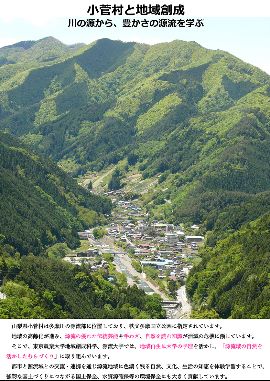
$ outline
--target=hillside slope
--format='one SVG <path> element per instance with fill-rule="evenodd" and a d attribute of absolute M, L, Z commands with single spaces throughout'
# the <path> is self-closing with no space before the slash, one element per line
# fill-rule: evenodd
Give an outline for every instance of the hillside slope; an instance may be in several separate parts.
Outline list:
<path fill-rule="evenodd" d="M 206 317 L 214 311 L 220 318 L 259 318 L 270 319 L 270 258 L 269 247 L 270 239 L 269 235 L 270 219 L 270 212 L 262 217 L 244 226 L 237 232 L 218 242 L 214 249 L 207 248 L 203 251 L 201 263 L 196 267 L 192 269 L 187 282 L 187 291 L 193 302 L 194 306 L 199 312 L 195 317 L 202 317 L 202 314 Z"/>
<path fill-rule="evenodd" d="M 0 318 L 31 318 L 40 319 L 48 318 L 52 319 L 59 318 L 84 319 L 107 318 L 112 319 L 119 318 L 165 318 L 165 312 L 162 308 L 160 295 L 147 295 L 135 285 L 131 287 L 121 283 L 111 284 L 106 278 L 102 272 L 90 273 L 83 267 L 75 266 L 58 259 L 52 259 L 44 257 L 26 256 L 21 258 L 8 256 L 0 243 L 0 280 L 4 279 L 4 284 L 1 291 L 6 295 L 6 299 L 0 299 Z"/>
<path fill-rule="evenodd" d="M 204 223 L 208 230 L 213 229 L 219 214 L 226 207 L 247 201 L 252 195 L 270 190 L 270 130 L 270 79 L 267 74 L 223 51 L 206 49 L 194 42 L 176 41 L 154 45 L 121 42 L 102 39 L 82 48 L 69 57 L 62 56 L 62 60 L 20 71 L 11 76 L 13 64 L 6 64 L 1 67 L 3 76 L 0 75 L 0 128 L 18 136 L 27 144 L 57 161 L 65 169 L 76 175 L 82 174 L 89 170 L 99 170 L 111 164 L 116 165 L 121 160 L 125 160 L 131 155 L 137 159 L 133 163 L 145 178 L 162 175 L 160 187 L 150 191 L 147 197 L 153 215 L 169 218 L 177 222 Z M 56 42 L 49 39 L 46 44 L 54 46 Z M 163 197 L 162 192 L 164 188 L 169 189 Z M 170 200 L 172 204 L 166 204 L 165 200 Z"/>
<path fill-rule="evenodd" d="M 22 254 L 29 252 L 40 254 L 42 248 L 56 242 L 66 241 L 70 247 L 75 247 L 79 243 L 77 231 L 92 224 L 96 224 L 103 213 L 110 213 L 111 207 L 110 201 L 102 197 L 93 195 L 77 185 L 76 181 L 66 174 L 50 161 L 44 159 L 29 150 L 14 138 L 7 134 L 0 133 L 0 207 L 1 211 L 0 234 L 5 235 L 5 242 L 13 246 Z"/>

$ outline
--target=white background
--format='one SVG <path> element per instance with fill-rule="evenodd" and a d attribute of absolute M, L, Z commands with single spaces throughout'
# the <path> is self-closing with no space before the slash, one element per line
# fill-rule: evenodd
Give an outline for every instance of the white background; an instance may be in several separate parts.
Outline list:
<path fill-rule="evenodd" d="M 102 343 L 133 343 L 138 346 L 138 350 L 112 350 L 102 352 L 110 354 L 110 360 L 81 360 L 82 364 L 93 363 L 147 363 L 162 364 L 165 368 L 167 364 L 200 363 L 204 364 L 211 363 L 248 364 L 255 365 L 262 364 L 265 369 L 260 371 L 251 369 L 232 371 L 213 370 L 209 371 L 199 370 L 182 371 L 184 380 L 184 374 L 197 373 L 212 375 L 224 373 L 228 379 L 239 380 L 270 380 L 269 360 L 270 356 L 270 333 L 269 320 L 206 320 L 103 320 L 12 320 L 4 320 L 0 321 L 1 336 L 0 359 L 0 379 L 6 379 L 6 374 L 14 373 L 25 374 L 25 370 L 11 370 L 11 364 L 26 363 L 35 364 L 39 363 L 52 364 L 66 363 L 68 367 L 73 363 L 80 363 L 80 361 L 66 360 L 23 360 L 10 360 L 6 358 L 7 353 L 16 354 L 30 353 L 39 355 L 41 353 L 73 353 L 90 354 L 103 353 L 84 349 L 71 351 L 66 349 L 57 351 L 44 349 L 38 350 L 14 349 L 11 345 L 28 343 L 31 347 L 32 343 L 56 343 L 57 341 L 48 339 L 40 340 L 11 340 L 11 333 L 60 333 L 62 337 L 58 343 L 98 343 L 102 348 Z M 84 330 L 66 329 L 53 331 L 48 329 L 38 331 L 33 329 L 25 330 L 11 330 L 11 324 L 26 323 L 43 323 L 47 324 L 56 323 L 101 323 L 110 324 L 119 323 L 128 327 L 129 323 L 162 323 L 167 324 L 182 323 L 207 326 L 213 324 L 217 324 L 223 328 L 212 329 L 206 328 L 170 329 L 159 329 L 155 328 L 146 330 L 116 329 L 105 328 L 101 330 L 94 330 L 88 329 Z M 218 339 L 211 340 L 179 339 L 153 340 L 145 339 L 145 333 L 201 333 L 223 333 L 239 335 L 252 334 L 254 339 L 249 338 L 231 337 L 222 340 Z M 109 340 L 83 339 L 69 340 L 65 339 L 65 333 L 119 333 L 140 334 L 143 339 L 117 340 Z M 204 343 L 216 346 L 216 350 L 211 349 L 195 350 L 182 349 L 160 350 L 144 350 L 139 348 L 140 343 L 162 344 L 175 343 Z M 253 343 L 262 344 L 264 348 L 255 350 L 241 349 L 230 350 L 224 349 L 223 343 L 231 344 L 242 343 L 242 344 Z M 84 373 L 96 373 L 102 380 L 102 375 L 108 373 L 132 373 L 133 371 L 124 370 L 104 371 L 86 371 Z M 64 371 L 44 371 L 50 374 L 71 374 L 72 370 L 68 369 Z M 160 371 L 148 370 L 149 373 L 160 373 Z M 74 373 L 83 373 L 82 369 L 74 371 Z M 41 372 L 29 370 L 32 374 Z M 171 374 L 179 372 L 171 370 Z M 140 373 L 147 373 L 141 369 Z"/>

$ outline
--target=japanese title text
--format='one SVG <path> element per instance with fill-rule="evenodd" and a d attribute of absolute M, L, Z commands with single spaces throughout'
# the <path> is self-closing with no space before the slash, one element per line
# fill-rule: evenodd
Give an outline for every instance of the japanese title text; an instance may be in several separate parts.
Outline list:
<path fill-rule="evenodd" d="M 184 18 L 185 14 L 185 8 L 183 4 L 179 4 L 175 5 L 171 4 L 129 4 L 125 5 L 121 4 L 102 4 L 100 5 L 90 4 L 87 10 L 87 17 L 83 18 L 69 18 L 68 23 L 68 28 L 99 28 L 103 27 L 108 28 L 115 28 L 120 26 L 124 28 L 135 28 L 139 27 L 144 28 L 200 28 L 204 26 L 204 20 L 199 18 Z"/>

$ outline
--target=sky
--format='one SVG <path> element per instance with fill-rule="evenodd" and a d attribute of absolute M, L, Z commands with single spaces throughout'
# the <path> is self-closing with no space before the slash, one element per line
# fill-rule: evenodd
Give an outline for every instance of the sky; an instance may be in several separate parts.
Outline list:
<path fill-rule="evenodd" d="M 81 42 L 88 43 L 104 37 L 126 41 L 142 42 L 151 44 L 171 41 L 177 39 L 189 41 L 195 41 L 207 48 L 224 50 L 260 68 L 270 74 L 270 51 L 269 47 L 270 35 L 270 0 L 228 0 L 224 1 L 210 0 L 156 0 L 152 1 L 132 0 L 76 0 L 47 0 L 43 2 L 36 0 L 2 0 L 0 4 L 0 47 L 24 40 L 37 40 L 48 36 L 52 36 L 67 44 Z M 120 4 L 127 5 L 132 5 L 140 3 L 184 5 L 185 9 L 185 18 L 203 18 L 205 27 L 199 28 L 121 28 L 121 18 L 115 18 L 117 28 L 68 28 L 68 18 L 84 19 L 89 18 L 87 11 L 89 4 Z"/>

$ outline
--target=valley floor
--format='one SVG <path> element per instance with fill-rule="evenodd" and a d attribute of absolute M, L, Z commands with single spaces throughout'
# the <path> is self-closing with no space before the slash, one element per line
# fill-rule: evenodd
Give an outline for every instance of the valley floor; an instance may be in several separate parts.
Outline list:
<path fill-rule="evenodd" d="M 127 201 L 124 192 L 120 191 L 106 193 L 112 200 L 115 206 L 104 236 L 98 239 L 94 238 L 93 229 L 83 232 L 88 239 L 89 249 L 85 251 L 85 256 L 81 252 L 81 258 L 71 258 L 73 262 L 80 263 L 81 259 L 92 261 L 93 266 L 90 268 L 94 271 L 107 264 L 104 260 L 97 265 L 99 256 L 106 254 L 113 255 L 113 262 L 117 271 L 125 275 L 129 285 L 135 284 L 149 295 L 155 293 L 161 296 L 163 307 L 166 311 L 168 318 L 189 318 L 191 311 L 191 306 L 187 298 L 185 288 L 185 280 L 189 271 L 193 267 L 193 262 L 198 260 L 198 248 L 202 243 L 203 237 L 197 236 L 186 236 L 181 227 L 166 223 L 162 221 L 149 221 L 147 215 L 137 200 Z"/>

